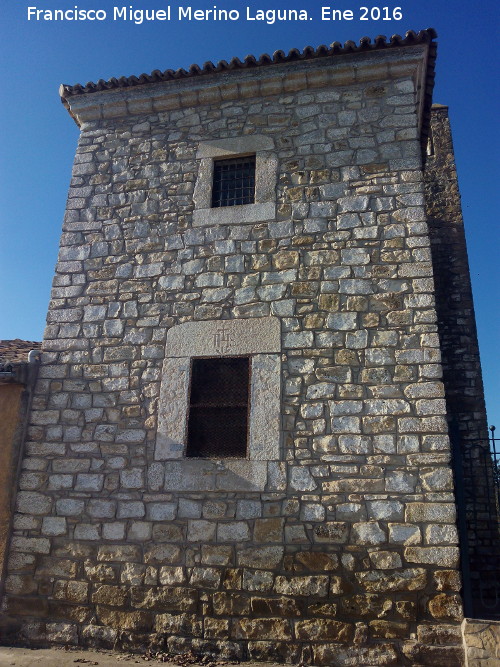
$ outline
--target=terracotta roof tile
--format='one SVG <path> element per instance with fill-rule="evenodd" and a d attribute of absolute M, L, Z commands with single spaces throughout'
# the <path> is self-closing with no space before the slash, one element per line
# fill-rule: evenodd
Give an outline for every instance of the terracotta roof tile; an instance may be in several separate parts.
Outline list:
<path fill-rule="evenodd" d="M 337 41 L 328 46 L 322 45 L 316 48 L 306 46 L 302 52 L 295 48 L 290 50 L 288 54 L 280 50 L 274 52 L 272 57 L 267 54 L 261 55 L 258 59 L 252 55 L 246 56 L 242 62 L 239 58 L 232 58 L 229 63 L 223 59 L 215 65 L 209 61 L 201 67 L 195 64 L 191 65 L 188 70 L 181 68 L 177 70 L 168 69 L 164 71 L 155 70 L 150 74 L 143 73 L 139 76 L 112 78 L 107 81 L 101 79 L 94 83 L 69 85 L 63 84 L 60 88 L 60 94 L 63 102 L 72 96 L 91 93 L 106 90 L 129 87 L 197 76 L 204 76 L 216 73 L 267 66 L 283 63 L 365 51 L 385 49 L 426 43 L 431 44 L 437 36 L 436 32 L 432 27 L 417 33 L 411 30 L 406 33 L 404 38 L 399 35 L 394 35 L 389 39 L 382 35 L 375 37 L 373 41 L 368 37 L 362 37 L 358 45 L 353 41 L 346 41 L 343 45 Z M 433 68 L 435 56 L 435 50 L 429 60 L 429 71 L 433 77 Z"/>
<path fill-rule="evenodd" d="M 28 360 L 28 355 L 30 351 L 35 349 L 37 350 L 41 349 L 41 342 L 35 341 L 27 341 L 19 339 L 12 340 L 0 340 L 0 364 L 27 362 Z"/>

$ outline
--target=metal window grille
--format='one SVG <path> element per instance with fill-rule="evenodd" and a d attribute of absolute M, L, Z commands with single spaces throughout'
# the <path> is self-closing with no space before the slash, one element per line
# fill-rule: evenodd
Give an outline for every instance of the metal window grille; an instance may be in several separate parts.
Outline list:
<path fill-rule="evenodd" d="M 223 160 L 216 160 L 214 163 L 214 173 L 212 195 L 212 207 L 222 207 L 254 203 L 255 197 L 255 155 L 245 157 Z"/>
<path fill-rule="evenodd" d="M 188 457 L 232 457 L 245 458 L 247 451 L 250 365 L 248 358 L 224 358 L 213 359 L 193 359 L 192 363 L 187 452 Z"/>

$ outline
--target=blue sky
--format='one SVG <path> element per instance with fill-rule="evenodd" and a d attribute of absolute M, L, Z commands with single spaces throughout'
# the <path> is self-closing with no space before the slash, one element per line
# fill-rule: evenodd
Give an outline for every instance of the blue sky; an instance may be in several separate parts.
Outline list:
<path fill-rule="evenodd" d="M 398 0 L 392 3 L 357 0 L 262 1 L 183 2 L 163 0 L 130 0 L 126 3 L 103 0 L 3 0 L 0 28 L 0 64 L 3 74 L 0 110 L 0 338 L 42 339 L 72 163 L 79 131 L 61 104 L 58 94 L 59 83 L 71 84 L 181 67 L 229 58 L 349 40 L 358 41 L 362 36 L 391 35 L 434 26 L 438 33 L 438 56 L 434 102 L 449 105 L 468 244 L 489 419 L 500 428 L 499 384 L 500 380 L 498 309 L 499 305 L 498 234 L 497 208 L 499 175 L 498 162 L 498 32 L 500 11 L 497 0 L 475 3 L 462 0 Z M 170 4 L 174 16 L 179 5 L 196 9 L 237 9 L 242 19 L 228 23 L 209 21 L 132 22 L 112 19 L 114 6 L 141 9 L 164 9 Z M 54 22 L 27 20 L 28 6 L 40 9 L 71 9 L 103 9 L 109 17 L 104 21 Z M 312 19 L 304 22 L 267 22 L 246 20 L 246 6 L 254 17 L 258 9 L 307 9 Z M 395 9 L 400 8 L 401 20 L 383 20 L 361 19 L 361 6 Z M 322 6 L 352 11 L 353 20 L 321 21 Z"/>

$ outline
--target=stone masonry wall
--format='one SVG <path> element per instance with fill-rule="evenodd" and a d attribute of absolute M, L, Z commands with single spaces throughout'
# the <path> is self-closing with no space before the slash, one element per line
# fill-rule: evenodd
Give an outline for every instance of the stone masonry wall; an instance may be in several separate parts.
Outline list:
<path fill-rule="evenodd" d="M 431 153 L 426 160 L 425 171 L 426 207 L 433 255 L 433 262 L 437 276 L 436 285 L 437 310 L 440 321 L 440 332 L 444 378 L 449 416 L 457 421 L 464 440 L 487 440 L 488 436 L 479 352 L 465 236 L 448 110 L 444 105 L 434 105 L 431 115 Z"/>
<path fill-rule="evenodd" d="M 426 206 L 434 268 L 436 276 L 436 309 L 438 318 L 448 419 L 456 424 L 454 430 L 456 467 L 463 470 L 458 478 L 463 497 L 461 508 L 463 519 L 462 545 L 470 568 L 468 600 L 465 613 L 478 619 L 500 614 L 497 585 L 500 574 L 500 542 L 497 500 L 493 482 L 493 464 L 490 456 L 481 369 L 463 221 L 450 125 L 447 106 L 434 105 L 431 115 L 431 153 L 427 158 L 425 168 Z"/>
<path fill-rule="evenodd" d="M 83 125 L 75 161 L 19 492 L 6 586 L 3 628 L 31 641 L 143 648 L 150 645 L 236 657 L 329 665 L 462 664 L 457 536 L 429 241 L 425 214 L 414 75 L 396 76 L 388 64 L 398 51 L 376 56 L 359 55 L 361 65 L 375 70 L 371 81 L 345 79 L 334 86 L 307 86 L 294 64 L 212 78 L 214 86 L 234 86 L 237 92 L 194 105 L 187 94 L 178 95 L 170 110 L 87 120 Z M 259 487 L 250 480 L 241 490 L 197 491 L 196 479 L 185 472 L 173 484 L 168 463 L 154 459 L 166 334 L 174 325 L 197 321 L 272 317 L 281 324 L 281 443 L 279 460 L 270 461 Z M 193 196 L 199 168 L 198 142 L 256 134 L 271 138 L 277 158 L 276 219 L 242 224 L 193 225 Z M 335 67 L 334 59 L 320 60 L 322 72 Z M 256 95 L 256 81 L 267 93 Z"/>

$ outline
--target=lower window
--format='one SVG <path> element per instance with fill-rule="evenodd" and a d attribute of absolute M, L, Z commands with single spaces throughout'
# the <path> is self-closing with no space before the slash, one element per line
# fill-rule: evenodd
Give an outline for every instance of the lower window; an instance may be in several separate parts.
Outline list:
<path fill-rule="evenodd" d="M 247 457 L 250 372 L 250 361 L 248 357 L 224 357 L 220 358 L 194 358 L 192 362 L 186 457 L 232 457 L 243 458 Z"/>

